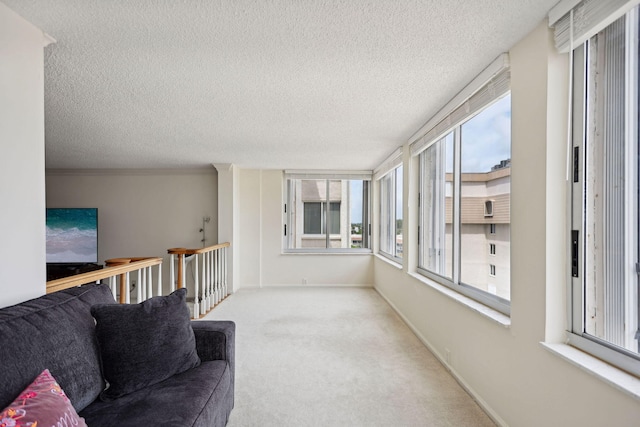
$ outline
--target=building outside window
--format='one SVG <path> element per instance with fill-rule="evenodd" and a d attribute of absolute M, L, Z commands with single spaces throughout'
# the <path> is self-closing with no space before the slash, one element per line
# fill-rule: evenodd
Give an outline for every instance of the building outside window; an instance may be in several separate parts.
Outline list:
<path fill-rule="evenodd" d="M 380 196 L 380 253 L 388 257 L 401 259 L 403 255 L 403 215 L 402 211 L 403 207 L 402 199 L 403 191 L 403 166 L 401 165 L 386 174 L 379 180 Z"/>
<path fill-rule="evenodd" d="M 639 281 L 639 190 L 638 175 L 640 168 L 638 157 L 638 88 L 640 13 L 637 7 L 596 33 L 573 51 L 573 139 L 571 184 L 572 190 L 572 228 L 570 233 L 571 265 L 572 324 L 569 339 L 572 344 L 628 371 L 640 376 Z"/>
<path fill-rule="evenodd" d="M 284 251 L 305 251 L 309 252 L 326 251 L 355 251 L 363 249 L 369 251 L 370 247 L 370 194 L 370 179 L 341 179 L 340 175 L 327 175 L 327 179 L 321 178 L 322 174 L 311 174 L 309 179 L 296 178 L 299 176 L 310 176 L 304 172 L 295 174 L 285 174 L 286 192 L 284 238 Z"/>

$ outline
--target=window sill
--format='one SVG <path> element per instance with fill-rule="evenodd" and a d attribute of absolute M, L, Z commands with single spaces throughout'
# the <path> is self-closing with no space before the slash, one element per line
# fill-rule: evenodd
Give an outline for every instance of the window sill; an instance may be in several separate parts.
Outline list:
<path fill-rule="evenodd" d="M 305 256 L 312 255 L 326 255 L 337 256 L 335 255 L 344 256 L 344 255 L 351 256 L 369 256 L 373 255 L 372 250 L 352 249 L 347 249 L 341 250 L 337 249 L 331 250 L 316 250 L 312 249 L 306 250 L 300 249 L 302 250 L 283 250 L 280 255 L 301 255 Z"/>
<path fill-rule="evenodd" d="M 409 273 L 409 276 L 428 286 L 442 294 L 465 306 L 486 318 L 493 321 L 502 327 L 509 328 L 511 325 L 511 318 L 508 316 L 496 310 L 455 291 L 428 278 L 416 273 Z"/>
<path fill-rule="evenodd" d="M 640 401 L 640 379 L 619 369 L 576 348 L 567 344 L 559 343 L 551 343 L 541 342 L 540 344 L 548 351 L 560 357 L 575 366 L 607 383 L 613 387 L 639 401 Z"/>
<path fill-rule="evenodd" d="M 376 252 L 375 257 L 380 260 L 399 270 L 403 269 L 402 268 L 402 264 L 398 262 L 397 261 L 385 256 L 378 253 L 377 254 Z"/>

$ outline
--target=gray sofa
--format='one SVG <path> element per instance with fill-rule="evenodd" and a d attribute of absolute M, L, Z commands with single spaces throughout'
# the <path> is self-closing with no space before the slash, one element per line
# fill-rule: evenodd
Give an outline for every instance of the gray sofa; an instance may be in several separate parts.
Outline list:
<path fill-rule="evenodd" d="M 179 425 L 184 426 L 225 426 L 234 404 L 234 359 L 235 323 L 227 321 L 195 321 L 190 323 L 195 335 L 195 344 L 200 363 L 196 366 L 160 382 L 109 401 L 99 398 L 106 387 L 96 333 L 96 323 L 89 310 L 95 305 L 115 303 L 108 286 L 90 284 L 57 292 L 13 306 L 0 309 L 0 376 L 2 383 L 0 390 L 0 410 L 8 406 L 44 369 L 48 369 L 64 391 L 76 410 L 90 427 Z"/>

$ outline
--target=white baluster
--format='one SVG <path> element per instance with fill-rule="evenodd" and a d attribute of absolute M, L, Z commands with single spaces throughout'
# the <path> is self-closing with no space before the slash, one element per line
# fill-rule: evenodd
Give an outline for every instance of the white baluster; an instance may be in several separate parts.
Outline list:
<path fill-rule="evenodd" d="M 109 277 L 109 284 L 111 288 L 112 293 L 114 300 L 118 299 L 117 298 L 116 276 L 113 276 Z"/>
<path fill-rule="evenodd" d="M 222 276 L 223 272 L 222 253 L 222 248 L 216 250 L 215 259 L 216 257 L 216 267 L 217 265 L 216 273 L 216 283 L 218 290 L 217 295 L 218 293 L 217 303 L 221 302 L 224 297 L 223 290 L 223 283 Z"/>
<path fill-rule="evenodd" d="M 158 296 L 162 295 L 162 264 L 158 264 L 158 277 L 157 290 L 157 294 Z"/>
<path fill-rule="evenodd" d="M 148 266 L 148 282 L 146 296 L 150 299 L 153 295 L 153 270 L 152 266 Z"/>
<path fill-rule="evenodd" d="M 217 305 L 220 299 L 219 288 L 219 269 L 218 256 L 217 258 L 218 251 L 216 250 L 212 252 L 213 264 L 213 273 L 214 279 L 213 277 L 214 291 L 214 305 Z"/>
<path fill-rule="evenodd" d="M 199 306 L 199 289 L 198 266 L 198 256 L 196 253 L 194 263 L 195 261 L 194 276 L 194 305 L 193 318 L 198 319 L 200 315 Z M 186 286 L 186 282 L 184 282 Z"/>
<path fill-rule="evenodd" d="M 130 298 L 130 291 L 131 293 L 130 284 L 130 277 L 129 272 L 126 272 L 125 275 L 125 292 L 126 292 L 125 297 L 125 301 L 128 305 L 129 304 L 131 303 Z"/>
<path fill-rule="evenodd" d="M 182 286 L 186 288 L 187 287 L 186 276 L 186 255 L 181 256 L 183 257 L 179 257 L 179 263 L 181 258 L 182 270 L 182 281 L 181 279 Z"/>
<path fill-rule="evenodd" d="M 223 281 L 224 297 L 228 296 L 229 292 L 228 293 L 227 278 L 227 267 L 228 269 L 227 260 L 227 251 L 228 247 L 224 247 L 222 252 L 223 260 Z"/>
<path fill-rule="evenodd" d="M 215 305 L 215 289 L 213 275 L 213 251 L 209 251 L 207 255 L 208 261 L 208 279 L 210 291 L 210 306 L 212 309 Z"/>
<path fill-rule="evenodd" d="M 170 257 L 170 293 L 175 291 L 175 285 L 176 281 L 175 279 L 174 254 L 171 254 Z"/>
<path fill-rule="evenodd" d="M 137 278 L 136 295 L 137 301 L 138 303 L 142 302 L 142 291 L 141 287 L 142 279 L 142 274 L 140 269 L 138 270 L 137 271 Z"/>
<path fill-rule="evenodd" d="M 142 278 L 138 285 L 140 286 L 140 290 L 142 299 L 143 302 L 147 299 L 146 292 L 146 282 L 147 284 L 146 275 L 146 268 L 142 268 L 141 271 L 140 269 Z"/>
<path fill-rule="evenodd" d="M 206 275 L 206 261 L 207 253 L 202 253 L 202 267 L 201 271 L 202 285 L 202 296 L 203 310 L 203 314 L 207 313 L 210 309 L 208 301 L 209 301 L 208 292 L 208 285 Z"/>
<path fill-rule="evenodd" d="M 221 249 L 217 249 L 215 254 L 216 266 L 216 276 L 217 298 L 217 304 L 224 298 L 223 293 L 222 272 L 222 268 Z"/>
<path fill-rule="evenodd" d="M 209 291 L 209 304 L 210 308 L 213 308 L 215 304 L 215 289 L 213 283 L 213 266 L 212 251 L 207 253 L 207 258 L 208 262 L 207 267 L 207 272 Z"/>

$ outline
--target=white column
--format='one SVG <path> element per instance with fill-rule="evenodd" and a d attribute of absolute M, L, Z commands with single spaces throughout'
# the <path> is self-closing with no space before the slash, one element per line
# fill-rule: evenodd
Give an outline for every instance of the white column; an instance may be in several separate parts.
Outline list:
<path fill-rule="evenodd" d="M 236 280 L 239 276 L 239 249 L 237 244 L 239 241 L 239 221 L 237 217 L 239 214 L 239 171 L 238 167 L 232 164 L 213 164 L 218 172 L 218 242 L 231 242 L 231 249 L 226 260 L 228 264 L 228 286 L 231 293 L 236 290 Z"/>

